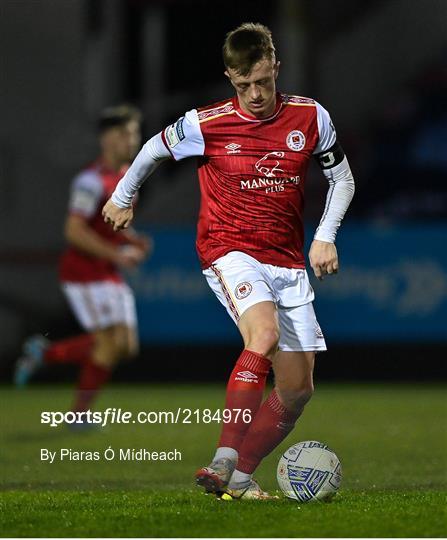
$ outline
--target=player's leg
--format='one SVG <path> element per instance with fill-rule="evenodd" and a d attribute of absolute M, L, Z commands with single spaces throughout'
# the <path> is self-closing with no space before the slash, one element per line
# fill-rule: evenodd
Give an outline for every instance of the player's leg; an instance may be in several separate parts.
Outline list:
<path fill-rule="evenodd" d="M 73 407 L 73 411 L 85 411 L 89 409 L 101 389 L 109 379 L 113 370 L 119 358 L 115 344 L 115 335 L 116 329 L 114 325 L 106 328 L 101 328 L 93 331 L 94 343 L 90 357 L 82 364 L 76 389 Z"/>
<path fill-rule="evenodd" d="M 296 422 L 313 393 L 313 381 L 312 376 L 315 356 L 314 352 L 299 352 L 279 351 L 273 361 L 273 368 L 275 376 L 275 387 L 262 405 L 250 427 L 240 449 L 237 470 L 231 479 L 234 487 L 239 483 L 248 482 L 252 474 L 263 458 L 281 443 L 294 427 Z"/>
<path fill-rule="evenodd" d="M 262 459 L 270 453 L 291 431 L 313 393 L 313 371 L 316 351 L 326 351 L 325 342 L 314 313 L 312 302 L 303 305 L 289 308 L 282 307 L 278 311 L 281 334 L 278 352 L 273 360 L 273 366 L 275 377 L 275 387 L 258 412 L 247 433 L 239 452 L 238 464 L 228 487 L 241 489 L 249 482 L 252 474 Z M 305 283 L 302 289 L 304 297 L 308 298 Z"/>
<path fill-rule="evenodd" d="M 267 377 L 278 345 L 279 331 L 276 309 L 274 303 L 270 301 L 264 301 L 251 306 L 243 313 L 238 324 L 244 343 L 244 349 L 239 357 L 231 374 L 227 386 L 225 408 L 231 411 L 239 410 L 249 411 L 249 415 L 239 415 L 236 421 L 229 422 L 224 424 L 219 442 L 219 447 L 231 447 L 237 452 L 241 445 L 250 424 L 261 404 Z"/>
<path fill-rule="evenodd" d="M 43 356 L 44 361 L 48 364 L 55 363 L 75 363 L 80 364 L 84 362 L 86 357 L 90 356 L 94 343 L 94 335 L 91 333 L 85 333 L 60 340 L 50 342 L 45 349 Z"/>
<path fill-rule="evenodd" d="M 94 335 L 91 333 L 86 333 L 55 341 L 51 341 L 42 335 L 35 335 L 26 339 L 22 346 L 22 354 L 16 364 L 14 376 L 14 381 L 16 385 L 21 387 L 26 385 L 35 373 L 45 365 L 52 364 L 64 364 L 68 363 L 81 364 L 89 358 L 94 344 Z"/>
<path fill-rule="evenodd" d="M 301 414 L 313 391 L 312 376 L 314 361 L 314 352 L 290 352 L 278 351 L 273 360 L 273 368 L 275 375 L 275 388 L 261 406 L 248 431 L 239 452 L 238 464 L 225 491 L 230 497 L 238 499 L 269 499 L 273 497 L 262 491 L 258 484 L 252 479 L 252 474 L 263 458 L 269 454 L 280 444 L 293 428 L 297 419 Z"/>
<path fill-rule="evenodd" d="M 271 302 L 264 301 L 250 307 L 242 316 L 239 322 L 239 328 L 244 340 L 244 349 L 237 361 L 228 381 L 226 395 L 225 409 L 230 412 L 232 420 L 223 424 L 222 430 L 215 455 L 211 465 L 200 470 L 196 476 L 198 483 L 211 491 L 218 491 L 226 487 L 238 460 L 238 452 L 252 420 L 256 415 L 261 404 L 264 390 L 272 359 L 277 349 L 279 333 L 275 305 Z"/>
<path fill-rule="evenodd" d="M 239 448 L 250 424 L 250 419 L 254 417 L 261 403 L 266 381 L 271 365 L 271 359 L 276 351 L 279 333 L 277 317 L 272 295 L 259 270 L 259 263 L 247 255 L 234 252 L 218 260 L 218 264 L 209 271 L 204 272 L 211 287 L 232 318 L 238 325 L 244 340 L 244 349 L 237 360 L 228 382 L 225 407 L 231 415 L 231 421 L 223 424 L 217 450 L 210 466 L 199 470 L 196 475 L 197 483 L 210 491 L 216 491 L 226 486 L 237 461 Z"/>
<path fill-rule="evenodd" d="M 73 410 L 78 411 L 83 411 L 88 410 L 104 385 L 110 378 L 112 373 L 119 361 L 130 358 L 136 354 L 136 347 L 137 341 L 135 327 L 128 327 L 122 323 L 93 331 L 94 339 L 94 345 L 91 356 L 82 366 L 75 395 L 75 399 Z"/>
<path fill-rule="evenodd" d="M 94 343 L 95 337 L 91 331 L 96 326 L 98 317 L 92 304 L 91 294 L 86 284 L 68 283 L 62 283 L 62 289 L 75 316 L 80 324 L 88 332 L 75 336 L 59 340 L 53 342 L 41 335 L 35 335 L 26 339 L 22 347 L 22 356 L 18 359 L 15 370 L 14 380 L 17 386 L 24 386 L 36 372 L 46 364 L 61 363 L 73 363 L 82 364 L 90 359 Z"/>
<path fill-rule="evenodd" d="M 102 286 L 95 287 L 93 296 L 95 300 L 93 304 L 96 314 L 95 319 L 97 327 L 93 330 L 94 342 L 91 357 L 82 365 L 75 398 L 74 410 L 79 411 L 88 410 L 100 390 L 109 379 L 115 367 L 119 361 L 136 355 L 138 350 L 138 343 L 135 304 L 132 291 L 126 284 L 107 283 Z"/>
<path fill-rule="evenodd" d="M 90 330 L 95 327 L 97 318 L 91 302 L 90 294 L 86 284 L 68 283 L 62 283 L 62 289 L 73 312 L 80 324 L 87 332 L 83 334 L 53 342 L 41 335 L 36 335 L 26 339 L 22 347 L 22 356 L 18 359 L 14 375 L 14 380 L 17 386 L 24 386 L 36 372 L 46 364 L 59 363 L 77 363 L 81 364 L 90 358 L 94 342 L 94 337 Z"/>
<path fill-rule="evenodd" d="M 271 363 L 275 361 L 278 355 L 279 327 L 277 310 L 274 302 L 262 302 L 251 307 L 242 315 L 238 326 L 244 341 L 245 350 L 251 350 L 261 355 Z M 273 428 L 263 413 L 261 417 L 265 419 L 259 427 L 257 421 L 258 417 L 265 407 L 265 403 L 261 406 L 266 377 L 263 382 L 262 391 L 258 397 L 257 406 L 253 410 L 252 421 L 246 424 L 238 431 L 242 438 L 238 442 L 237 469 L 233 473 L 225 491 L 234 498 L 255 499 L 269 499 L 273 498 L 261 489 L 259 485 L 252 479 L 251 473 L 247 474 L 240 466 L 241 458 L 247 455 L 246 440 L 252 438 L 248 435 L 253 431 L 253 425 L 257 426 L 256 431 L 260 429 L 265 435 Z M 230 424 L 229 429 L 234 430 L 236 426 Z M 240 396 L 235 395 L 235 401 L 240 400 Z M 223 434 L 227 429 L 225 425 Z M 248 447 L 248 452 L 252 448 Z"/>

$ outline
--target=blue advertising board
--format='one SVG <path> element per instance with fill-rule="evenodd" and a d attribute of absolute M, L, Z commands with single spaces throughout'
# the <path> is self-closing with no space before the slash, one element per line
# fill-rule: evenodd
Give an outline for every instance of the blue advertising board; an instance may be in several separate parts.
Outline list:
<path fill-rule="evenodd" d="M 337 276 L 327 276 L 322 283 L 310 276 L 316 293 L 315 309 L 328 342 L 363 342 L 447 341 L 447 224 L 381 227 L 352 222 L 343 224 L 337 242 L 341 268 Z M 129 281 L 136 294 L 142 343 L 176 344 L 239 343 L 240 338 L 236 328 L 224 309 L 209 288 L 201 272 L 195 249 L 195 229 L 157 229 L 149 231 L 154 240 L 154 252 L 152 258 L 136 271 L 129 274 Z M 308 231 L 307 237 L 312 238 L 312 231 Z"/>

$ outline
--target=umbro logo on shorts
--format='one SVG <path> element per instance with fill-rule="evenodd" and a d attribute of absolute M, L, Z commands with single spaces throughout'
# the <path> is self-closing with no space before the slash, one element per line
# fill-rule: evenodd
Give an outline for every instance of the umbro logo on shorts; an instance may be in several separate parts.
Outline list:
<path fill-rule="evenodd" d="M 235 379 L 236 381 L 238 380 L 244 382 L 250 382 L 248 383 L 254 382 L 258 382 L 258 376 L 249 371 L 244 371 L 240 372 L 237 372 Z"/>
<path fill-rule="evenodd" d="M 251 293 L 252 289 L 252 285 L 248 282 L 244 282 L 240 283 L 236 286 L 235 291 L 236 298 L 240 299 L 240 300 L 245 298 Z"/>

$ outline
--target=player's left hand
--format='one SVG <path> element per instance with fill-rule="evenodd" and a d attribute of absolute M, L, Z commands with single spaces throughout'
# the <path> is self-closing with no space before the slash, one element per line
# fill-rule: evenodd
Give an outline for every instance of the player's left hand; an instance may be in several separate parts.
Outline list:
<path fill-rule="evenodd" d="M 311 245 L 309 256 L 310 263 L 316 277 L 320 280 L 322 280 L 324 275 L 337 273 L 339 268 L 338 256 L 335 244 L 333 243 L 316 240 L 314 240 Z"/>

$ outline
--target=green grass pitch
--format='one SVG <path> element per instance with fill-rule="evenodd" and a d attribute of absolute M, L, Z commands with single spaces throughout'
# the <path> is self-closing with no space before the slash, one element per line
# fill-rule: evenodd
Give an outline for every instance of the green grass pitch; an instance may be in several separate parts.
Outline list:
<path fill-rule="evenodd" d="M 304 440 L 319 440 L 332 447 L 343 463 L 342 489 L 332 503 L 301 504 L 282 498 L 277 501 L 219 501 L 195 488 L 192 479 L 196 469 L 210 461 L 220 428 L 218 424 L 162 425 L 114 425 L 94 432 L 73 434 L 64 427 L 52 428 L 40 424 L 40 411 L 45 410 L 67 410 L 71 400 L 71 388 L 33 387 L 20 391 L 5 387 L 1 389 L 0 420 L 1 453 L 0 536 L 151 537 L 444 537 L 447 532 L 447 437 L 446 433 L 447 407 L 444 388 L 439 385 L 326 385 L 320 385 L 293 433 L 259 467 L 256 477 L 264 489 L 276 492 L 276 465 L 281 452 L 294 443 Z M 202 383 L 193 385 L 150 385 L 109 387 L 100 398 L 96 408 L 119 407 L 129 411 L 172 410 L 178 407 L 216 409 L 223 405 L 224 387 Z M 40 460 L 40 448 L 102 451 L 110 446 L 114 448 L 144 448 L 159 451 L 177 448 L 182 454 L 182 460 L 175 462 L 125 461 L 69 462 L 46 463 Z"/>

